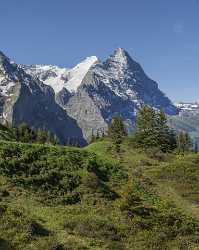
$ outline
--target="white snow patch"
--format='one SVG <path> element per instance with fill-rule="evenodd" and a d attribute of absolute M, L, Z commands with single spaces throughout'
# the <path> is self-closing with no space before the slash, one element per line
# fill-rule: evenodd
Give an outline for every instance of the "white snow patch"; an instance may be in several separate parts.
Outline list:
<path fill-rule="evenodd" d="M 90 68 L 96 63 L 97 63 L 98 59 L 96 56 L 90 56 L 92 57 L 87 57 L 87 58 L 72 69 L 69 71 L 68 78 L 69 78 L 68 82 L 63 86 L 71 92 L 75 92 L 80 85 L 83 79 L 87 73 Z"/>
<path fill-rule="evenodd" d="M 88 57 L 72 69 L 63 68 L 57 67 L 59 66 L 45 65 L 34 65 L 27 67 L 25 65 L 25 71 L 29 74 L 35 77 L 37 77 L 45 84 L 50 86 L 54 89 L 55 93 L 59 92 L 64 88 L 71 92 L 76 92 L 78 88 L 86 74 L 93 64 L 97 63 L 99 59 L 95 56 L 90 56 L 92 57 Z M 43 80 L 43 78 L 44 77 L 47 79 Z"/>
<path fill-rule="evenodd" d="M 2 78 L 0 78 L 0 91 L 1 95 L 8 96 L 8 92 L 10 89 L 10 88 L 15 86 L 17 84 L 13 82 L 9 82 L 5 84 L 2 84 Z"/>

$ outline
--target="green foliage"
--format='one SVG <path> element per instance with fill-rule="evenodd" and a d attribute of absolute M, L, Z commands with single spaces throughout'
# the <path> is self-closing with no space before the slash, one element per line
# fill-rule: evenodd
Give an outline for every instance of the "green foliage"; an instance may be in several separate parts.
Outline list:
<path fill-rule="evenodd" d="M 98 239 L 110 241 L 113 240 L 119 240 L 121 237 L 120 233 L 118 232 L 117 225 L 106 218 L 102 218 L 99 216 L 97 216 L 96 215 L 91 218 L 87 216 L 78 218 L 79 217 L 74 218 L 70 218 L 72 219 L 68 221 L 65 221 L 64 226 L 64 228 L 70 232 L 74 232 L 80 236 L 89 237 L 93 239 L 97 238 Z"/>
<path fill-rule="evenodd" d="M 177 137 L 177 151 L 180 153 L 184 154 L 186 152 L 190 151 L 192 149 L 193 145 L 192 146 L 192 141 L 188 133 L 186 132 L 180 132 Z M 195 150 L 197 149 L 196 147 Z"/>
<path fill-rule="evenodd" d="M 14 136 L 16 139 L 18 141 L 26 143 L 42 143 L 40 144 L 48 143 L 53 145 L 58 144 L 58 142 L 57 138 L 48 131 L 47 131 L 40 129 L 34 129 L 29 127 L 26 123 L 22 123 L 21 125 L 12 129 L 13 131 Z"/>
<path fill-rule="evenodd" d="M 15 139 L 14 133 L 13 132 L 11 128 L 7 126 L 5 126 L 1 124 L 0 125 L 0 139 L 3 140 L 9 140 L 11 141 Z"/>
<path fill-rule="evenodd" d="M 98 158 L 95 154 L 88 154 L 87 152 L 75 149 L 55 148 L 51 148 L 37 145 L 33 146 L 13 144 L 6 144 L 0 148 L 0 174 L 9 178 L 15 185 L 37 192 L 39 191 L 44 198 L 52 201 L 52 199 L 61 201 L 63 202 L 72 204 L 80 201 L 81 194 L 79 189 L 82 183 L 82 178 L 86 172 L 91 174 L 90 175 L 99 179 L 99 184 L 104 188 L 105 186 L 104 182 L 108 182 L 112 176 L 121 176 L 122 173 L 118 166 L 117 166 Z M 87 180 L 93 181 L 88 175 Z M 56 198 L 60 197 L 60 199 Z"/>
<path fill-rule="evenodd" d="M 97 130 L 96 136 L 93 132 L 91 138 L 90 143 L 93 143 L 100 139 L 100 135 L 98 131 Z"/>
<path fill-rule="evenodd" d="M 170 194 L 169 199 L 165 197 L 165 193 L 171 186 L 170 182 L 180 186 L 180 193 L 184 184 L 185 189 L 197 192 L 199 180 L 198 166 L 199 160 L 198 154 L 181 155 L 165 154 L 161 151 L 153 153 L 153 158 L 140 149 L 133 149 L 128 140 L 123 140 L 120 153 L 123 160 L 119 163 L 115 156 L 116 152 L 109 150 L 111 144 L 107 138 L 106 141 L 98 141 L 84 149 L 36 144 L 31 144 L 4 142 L 0 142 L 0 249 L 7 250 L 81 250 L 85 249 L 98 250 L 120 249 L 125 250 L 149 249 L 153 250 L 172 249 L 197 249 L 199 241 L 199 224 L 198 217 L 180 204 Z M 195 202 L 194 197 L 189 194 L 189 198 L 185 198 Z"/>
<path fill-rule="evenodd" d="M 120 117 L 114 117 L 109 127 L 108 131 L 108 135 L 109 137 L 112 141 L 114 145 L 116 152 L 120 152 L 120 150 L 121 144 L 124 138 L 127 134 L 124 123 Z"/>
<path fill-rule="evenodd" d="M 167 120 L 166 116 L 163 111 L 159 112 L 148 106 L 144 106 L 139 112 L 137 118 L 136 128 L 136 132 L 134 138 L 135 141 L 138 146 L 146 149 L 149 148 L 159 148 L 161 151 L 166 152 L 174 150 L 176 147 L 176 137 L 173 131 L 169 128 L 167 124 Z"/>
<path fill-rule="evenodd" d="M 194 145 L 194 152 L 197 153 L 198 153 L 198 142 L 195 142 Z"/>
<path fill-rule="evenodd" d="M 14 208 L 11 206 L 6 206 L 0 205 L 1 216 L 0 219 L 0 250 L 2 245 L 5 245 L 6 248 L 4 250 L 10 249 L 14 249 L 11 247 L 16 247 L 17 250 L 19 246 L 24 246 L 28 244 L 30 240 L 32 240 L 36 237 L 43 237 L 48 236 L 50 232 L 41 225 L 40 223 L 36 222 L 34 218 L 29 218 L 29 217 L 26 213 L 26 212 L 21 209 Z"/>

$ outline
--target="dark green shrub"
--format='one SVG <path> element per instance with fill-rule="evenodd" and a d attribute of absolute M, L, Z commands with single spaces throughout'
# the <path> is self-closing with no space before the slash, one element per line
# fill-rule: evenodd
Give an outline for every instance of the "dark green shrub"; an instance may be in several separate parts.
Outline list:
<path fill-rule="evenodd" d="M 99 188 L 101 183 L 99 178 L 95 173 L 91 172 L 90 172 L 85 176 L 83 177 L 82 182 L 82 183 L 86 188 L 91 189 L 95 191 L 96 190 Z"/>
<path fill-rule="evenodd" d="M 82 199 L 80 198 L 85 192 L 80 191 L 80 186 L 87 187 L 94 192 L 96 190 L 103 195 L 100 196 L 109 199 L 114 199 L 115 193 L 111 191 L 109 187 L 105 182 L 109 182 L 111 178 L 120 178 L 123 173 L 119 166 L 103 160 L 95 155 L 82 150 L 60 148 L 37 145 L 32 146 L 24 144 L 19 145 L 11 144 L 1 148 L 0 149 L 1 155 L 5 157 L 0 157 L 0 173 L 4 176 L 9 178 L 11 182 L 20 187 L 33 191 L 42 197 L 49 204 L 50 200 L 57 203 L 72 204 L 78 203 Z"/>
<path fill-rule="evenodd" d="M 15 250 L 15 248 L 11 246 L 9 242 L 1 238 L 0 239 L 0 250 Z"/>
<path fill-rule="evenodd" d="M 102 218 L 93 217 L 91 218 L 85 217 L 87 218 L 80 218 L 76 220 L 71 219 L 71 220 L 66 221 L 64 225 L 64 228 L 69 230 L 75 234 L 92 238 L 92 239 L 96 238 L 97 239 L 118 241 L 121 237 L 120 233 L 118 231 L 117 226 L 112 223 L 109 221 Z"/>
<path fill-rule="evenodd" d="M 108 243 L 106 249 L 109 250 L 125 250 L 126 248 L 124 244 L 124 243 L 119 242 L 115 241 L 111 241 L 113 242 Z"/>
<path fill-rule="evenodd" d="M 40 224 L 34 221 L 33 221 L 28 225 L 28 229 L 29 233 L 33 236 L 47 236 L 49 235 L 49 231 L 46 229 Z"/>
<path fill-rule="evenodd" d="M 0 197 L 8 197 L 9 195 L 9 191 L 4 187 L 0 187 Z"/>
<path fill-rule="evenodd" d="M 81 197 L 80 193 L 74 191 L 70 193 L 69 193 L 61 199 L 62 203 L 66 205 L 70 205 L 79 203 L 81 201 Z"/>
<path fill-rule="evenodd" d="M 147 155 L 151 158 L 159 161 L 166 161 L 167 157 L 167 154 L 163 152 L 158 148 L 156 147 L 157 148 L 153 147 L 155 148 L 150 148 L 146 150 Z"/>

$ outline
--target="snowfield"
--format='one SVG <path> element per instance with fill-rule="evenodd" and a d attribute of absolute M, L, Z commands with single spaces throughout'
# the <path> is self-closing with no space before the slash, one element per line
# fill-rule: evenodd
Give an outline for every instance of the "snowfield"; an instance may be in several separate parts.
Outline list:
<path fill-rule="evenodd" d="M 56 93 L 60 92 L 63 88 L 65 88 L 70 92 L 76 92 L 83 79 L 88 71 L 94 64 L 98 62 L 98 58 L 95 56 L 90 56 L 92 57 L 88 57 L 73 68 L 71 69 L 65 68 L 61 68 L 57 66 L 49 65 L 40 65 L 22 66 L 28 74 L 32 75 L 33 77 L 37 77 L 45 84 L 51 86 L 54 90 L 55 94 Z"/>

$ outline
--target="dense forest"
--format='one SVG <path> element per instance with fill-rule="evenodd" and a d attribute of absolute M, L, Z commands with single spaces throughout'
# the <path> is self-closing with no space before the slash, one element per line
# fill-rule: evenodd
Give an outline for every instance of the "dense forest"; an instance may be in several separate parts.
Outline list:
<path fill-rule="evenodd" d="M 133 134 L 127 135 L 126 127 L 120 117 L 114 117 L 109 127 L 107 134 L 93 136 L 90 144 L 84 148 L 79 148 L 72 145 L 62 146 L 53 135 L 46 131 L 36 130 L 24 124 L 16 128 L 1 126 L 0 157 L 0 250 L 76 250 L 91 249 L 95 250 L 168 249 L 176 250 L 199 249 L 199 156 L 197 147 L 191 140 L 188 134 L 183 132 L 177 134 L 167 126 L 167 118 L 162 111 L 158 112 L 145 105 L 137 115 L 136 129 Z"/>

